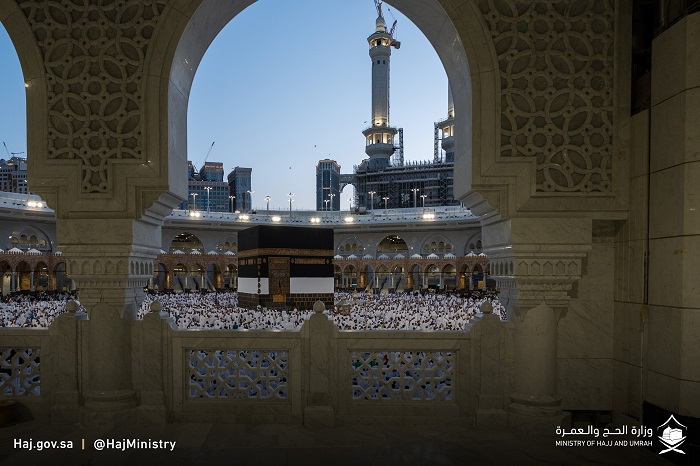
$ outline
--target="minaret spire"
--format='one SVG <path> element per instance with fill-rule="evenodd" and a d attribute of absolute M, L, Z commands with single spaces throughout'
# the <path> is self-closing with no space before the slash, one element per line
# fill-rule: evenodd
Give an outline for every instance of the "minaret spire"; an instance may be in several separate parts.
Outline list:
<path fill-rule="evenodd" d="M 392 39 L 396 21 L 388 32 L 382 12 L 382 0 L 375 0 L 378 16 L 375 23 L 375 32 L 367 38 L 370 48 L 369 53 L 372 65 L 372 113 L 370 121 L 371 126 L 362 132 L 366 139 L 366 153 L 370 158 L 369 166 L 375 168 L 382 168 L 389 165 L 390 158 L 394 152 L 394 137 L 397 132 L 396 128 L 390 126 L 389 115 L 389 84 L 391 47 L 399 48 L 400 43 Z"/>

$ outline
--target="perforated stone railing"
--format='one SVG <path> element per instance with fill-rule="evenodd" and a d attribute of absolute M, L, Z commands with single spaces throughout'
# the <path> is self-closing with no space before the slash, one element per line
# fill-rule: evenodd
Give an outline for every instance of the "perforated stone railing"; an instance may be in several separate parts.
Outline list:
<path fill-rule="evenodd" d="M 187 398 L 222 398 L 268 400 L 285 400 L 288 396 L 288 352 L 281 350 L 213 350 L 189 349 L 187 359 L 188 377 Z"/>
<path fill-rule="evenodd" d="M 440 351 L 351 351 L 352 367 L 352 400 L 389 400 L 444 401 L 453 399 L 453 353 Z"/>
<path fill-rule="evenodd" d="M 336 382 L 336 415 L 340 422 L 367 422 L 385 416 L 405 422 L 419 422 L 438 419 L 449 422 L 471 411 L 473 402 L 469 395 L 472 369 L 472 337 L 470 332 L 456 331 L 339 331 L 337 343 L 336 364 L 338 371 Z"/>
<path fill-rule="evenodd" d="M 14 397 L 25 396 L 40 396 L 41 392 L 40 377 L 40 348 L 22 348 L 0 347 L 0 395 Z"/>

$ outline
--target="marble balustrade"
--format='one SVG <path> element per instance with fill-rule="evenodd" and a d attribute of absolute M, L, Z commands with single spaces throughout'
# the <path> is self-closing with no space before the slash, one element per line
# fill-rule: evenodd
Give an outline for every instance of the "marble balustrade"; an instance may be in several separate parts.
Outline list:
<path fill-rule="evenodd" d="M 131 322 L 131 381 L 139 401 L 133 416 L 138 423 L 158 423 L 170 421 L 252 423 L 304 423 L 313 416 L 314 409 L 324 409 L 334 424 L 354 424 L 376 420 L 392 423 L 459 422 L 474 418 L 481 380 L 491 377 L 490 371 L 474 376 L 481 366 L 482 345 L 479 318 L 468 331 L 339 331 L 325 314 L 317 313 L 303 325 L 301 331 L 179 330 L 166 312 L 150 312 L 144 319 Z M 87 367 L 80 365 L 86 356 L 84 343 L 89 335 L 91 320 L 67 313 L 46 329 L 0 328 L 0 396 L 4 399 L 15 399 L 35 417 L 60 422 L 86 408 L 81 400 L 81 381 L 89 376 Z"/>

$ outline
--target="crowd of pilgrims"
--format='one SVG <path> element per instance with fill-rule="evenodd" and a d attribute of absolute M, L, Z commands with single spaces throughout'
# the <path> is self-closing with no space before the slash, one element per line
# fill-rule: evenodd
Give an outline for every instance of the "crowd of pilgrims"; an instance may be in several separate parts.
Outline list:
<path fill-rule="evenodd" d="M 335 296 L 336 308 L 325 311 L 341 330 L 464 330 L 468 323 L 480 310 L 481 304 L 485 301 L 491 302 L 494 314 L 505 318 L 505 311 L 493 292 L 469 296 L 458 293 L 428 293 L 412 292 L 389 294 L 373 294 L 364 292 L 337 292 Z M 298 331 L 306 319 L 312 314 L 312 310 L 270 310 L 262 308 L 250 309 L 238 308 L 237 292 L 213 292 L 204 294 L 192 293 L 168 293 L 148 294 L 138 312 L 139 319 L 149 312 L 151 303 L 156 300 L 161 303 L 163 311 L 168 312 L 179 329 L 282 330 Z M 78 296 L 64 293 L 63 294 L 19 295 L 4 298 L 0 304 L 0 327 L 48 327 L 54 318 L 65 311 L 66 302 Z"/>
<path fill-rule="evenodd" d="M 76 299 L 76 295 L 72 293 L 38 293 L 33 295 L 25 294 L 19 294 L 12 296 L 5 296 L 0 302 L 0 327 L 48 327 L 54 318 L 65 311 L 66 304 L 69 300 Z"/>

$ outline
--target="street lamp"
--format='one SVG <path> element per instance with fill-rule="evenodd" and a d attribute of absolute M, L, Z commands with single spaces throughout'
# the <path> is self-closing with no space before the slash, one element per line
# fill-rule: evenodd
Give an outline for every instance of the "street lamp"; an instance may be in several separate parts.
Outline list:
<path fill-rule="evenodd" d="M 268 196 L 265 197 L 266 205 L 266 210 L 269 211 L 269 203 L 271 198 L 272 197 L 268 195 Z"/>
<path fill-rule="evenodd" d="M 328 211 L 328 203 L 331 201 L 328 199 L 326 199 L 323 201 L 325 205 L 324 206 L 324 210 Z"/>
<path fill-rule="evenodd" d="M 367 193 L 370 195 L 371 199 L 371 210 L 373 210 L 373 197 L 375 193 L 376 195 L 376 192 L 375 191 L 371 191 Z"/>
<path fill-rule="evenodd" d="M 208 186 L 203 189 L 207 190 L 207 211 L 209 214 L 210 210 L 210 192 L 212 188 L 213 187 Z"/>
<path fill-rule="evenodd" d="M 230 203 L 229 201 L 230 208 L 230 212 L 233 213 L 233 199 L 235 199 L 235 196 L 229 195 Z"/>
<path fill-rule="evenodd" d="M 418 188 L 414 188 L 410 190 L 413 192 L 414 196 L 414 210 L 417 206 L 416 197 L 419 190 Z"/>
<path fill-rule="evenodd" d="M 289 200 L 289 204 L 290 216 L 291 218 L 292 209 L 292 205 L 293 199 L 291 198 L 295 195 L 294 194 L 290 192 L 291 193 L 288 193 Z"/>
<path fill-rule="evenodd" d="M 385 214 L 387 213 L 388 205 L 388 203 L 389 197 L 383 197 L 382 199 L 384 200 L 385 204 Z"/>
<path fill-rule="evenodd" d="M 249 193 L 249 211 L 253 210 L 252 209 L 252 194 L 255 192 L 252 190 L 248 190 L 247 193 Z"/>
<path fill-rule="evenodd" d="M 197 211 L 196 200 L 196 195 L 197 197 L 198 193 L 192 193 L 193 199 L 193 210 Z"/>
<path fill-rule="evenodd" d="M 428 195 L 424 194 L 420 196 L 422 200 L 422 208 L 424 213 L 424 207 L 425 209 L 424 202 L 425 204 L 425 199 L 427 196 Z"/>
<path fill-rule="evenodd" d="M 337 195 L 331 193 L 329 194 L 330 206 L 330 210 L 333 211 L 333 207 L 332 198 Z"/>

